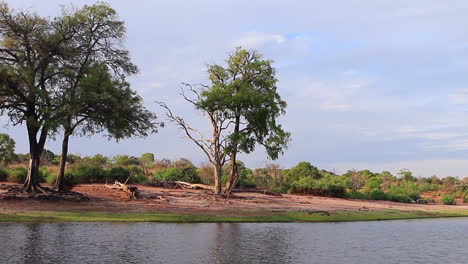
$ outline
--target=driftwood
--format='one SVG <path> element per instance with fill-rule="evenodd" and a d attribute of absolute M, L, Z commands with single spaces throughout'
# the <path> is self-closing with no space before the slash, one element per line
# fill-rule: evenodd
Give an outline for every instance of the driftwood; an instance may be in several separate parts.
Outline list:
<path fill-rule="evenodd" d="M 267 189 L 262 190 L 250 188 L 251 189 L 234 189 L 233 192 L 244 192 L 255 193 L 259 193 L 272 196 L 283 196 L 281 195 L 283 194 L 272 191 L 266 190 Z"/>
<path fill-rule="evenodd" d="M 176 185 L 181 188 L 184 189 L 201 189 L 213 191 L 213 186 L 211 186 L 203 184 L 194 184 L 186 182 L 180 181 L 175 181 Z"/>
<path fill-rule="evenodd" d="M 106 188 L 114 189 L 120 191 L 126 192 L 131 198 L 137 198 L 141 195 L 140 194 L 137 187 L 135 186 L 130 186 L 126 184 L 128 180 L 127 178 L 127 181 L 124 183 L 120 183 L 117 179 L 113 185 L 107 185 L 107 182 L 105 185 Z"/>

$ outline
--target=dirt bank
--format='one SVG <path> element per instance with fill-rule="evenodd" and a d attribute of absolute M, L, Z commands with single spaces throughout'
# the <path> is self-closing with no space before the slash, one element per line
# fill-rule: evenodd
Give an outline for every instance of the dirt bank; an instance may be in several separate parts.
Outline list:
<path fill-rule="evenodd" d="M 154 187 L 138 186 L 142 196 L 142 199 L 129 199 L 123 193 L 106 188 L 101 184 L 87 184 L 77 186 L 73 190 L 84 194 L 91 199 L 84 202 L 62 201 L 11 200 L 0 200 L 0 213 L 30 212 L 39 211 L 64 212 L 81 212 L 85 211 L 94 212 L 119 213 L 155 213 L 160 212 L 183 213 L 212 214 L 234 215 L 239 211 L 308 211 L 319 210 L 332 212 L 337 211 L 374 211 L 390 209 L 405 211 L 425 211 L 468 210 L 468 204 L 463 204 L 452 206 L 437 204 L 422 205 L 397 203 L 385 201 L 372 201 L 317 197 L 305 195 L 293 195 L 287 194 L 280 196 L 272 196 L 259 193 L 236 193 L 234 198 L 228 200 L 211 195 L 206 191 L 198 190 L 167 189 Z"/>

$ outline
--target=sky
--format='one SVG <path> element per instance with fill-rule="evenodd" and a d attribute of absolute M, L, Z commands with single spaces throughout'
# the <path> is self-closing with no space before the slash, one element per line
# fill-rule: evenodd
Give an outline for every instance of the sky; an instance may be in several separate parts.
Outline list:
<path fill-rule="evenodd" d="M 288 103 L 287 112 L 280 120 L 286 130 L 292 132 L 292 141 L 282 157 L 275 162 L 287 169 L 301 161 L 308 161 L 317 167 L 342 173 L 349 169 L 369 169 L 377 172 L 387 170 L 395 173 L 402 169 L 410 169 L 417 176 L 468 176 L 468 29 L 468 1 L 412 0 L 309 1 L 241 0 L 232 1 L 204 0 L 192 1 L 117 0 L 109 2 L 126 24 L 127 36 L 125 43 L 141 73 L 130 78 L 131 85 L 144 98 L 146 107 L 158 114 L 160 121 L 164 121 L 164 111 L 153 101 L 165 101 L 178 114 L 205 132 L 210 127 L 206 119 L 179 97 L 180 83 L 207 83 L 206 64 L 221 64 L 236 47 L 255 49 L 273 61 L 278 73 L 280 95 Z M 130 139 L 117 142 L 107 140 L 104 136 L 72 137 L 69 152 L 85 155 L 103 154 L 108 155 L 126 154 L 138 156 L 150 151 L 158 158 L 188 158 L 197 164 L 206 160 L 202 152 L 175 127 L 169 124 L 158 133 L 145 138 Z M 95 1 L 35 0 L 9 0 L 9 5 L 14 8 L 35 11 L 44 16 L 52 17 L 59 14 L 61 5 L 78 7 L 85 3 L 91 4 Z M 17 141 L 17 152 L 28 152 L 25 126 L 13 127 L 2 117 L 0 132 L 9 134 Z M 242 155 L 241 159 L 250 167 L 263 167 L 269 160 L 260 146 L 252 155 Z M 59 154 L 60 135 L 56 141 L 50 140 L 45 147 Z"/>

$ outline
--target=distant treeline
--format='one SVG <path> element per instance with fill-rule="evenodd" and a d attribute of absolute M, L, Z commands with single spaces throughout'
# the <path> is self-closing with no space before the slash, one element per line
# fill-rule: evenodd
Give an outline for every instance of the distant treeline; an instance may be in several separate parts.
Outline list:
<path fill-rule="evenodd" d="M 285 169 L 276 164 L 268 164 L 263 168 L 249 169 L 239 160 L 238 165 L 240 176 L 236 188 L 266 190 L 281 193 L 291 193 L 355 199 L 387 200 L 408 203 L 414 202 L 429 203 L 434 199 L 440 199 L 447 204 L 454 204 L 457 198 L 462 202 L 468 202 L 468 178 L 460 179 L 453 177 L 439 178 L 435 176 L 431 177 L 414 177 L 410 170 L 401 170 L 396 176 L 387 171 L 377 173 L 366 170 L 357 171 L 352 169 L 342 175 L 324 170 L 320 170 L 308 162 L 301 162 L 289 169 Z M 173 161 L 166 159 L 156 159 L 153 153 L 146 153 L 138 157 L 123 155 L 109 157 L 99 154 L 92 156 L 82 157 L 78 155 L 70 154 L 67 159 L 67 172 L 65 176 L 66 187 L 70 188 L 77 184 L 88 183 L 101 183 L 128 180 L 132 183 L 154 183 L 164 181 L 184 181 L 194 183 L 214 184 L 214 178 L 213 167 L 208 163 L 197 166 L 187 159 L 181 159 Z M 0 181 L 7 181 L 20 183 L 24 182 L 27 172 L 26 166 L 30 156 L 26 154 L 14 154 L 0 171 Z M 40 170 L 40 181 L 53 184 L 55 180 L 60 157 L 47 149 L 42 156 L 42 166 Z M 224 166 L 222 173 L 222 183 L 226 183 L 229 173 L 229 166 Z"/>

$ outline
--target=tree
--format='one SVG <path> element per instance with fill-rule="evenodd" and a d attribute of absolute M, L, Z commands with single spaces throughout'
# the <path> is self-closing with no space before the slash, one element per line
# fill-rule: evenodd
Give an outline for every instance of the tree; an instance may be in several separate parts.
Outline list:
<path fill-rule="evenodd" d="M 11 162 L 13 161 L 15 157 L 15 152 L 14 154 L 16 142 L 8 135 L 3 133 L 0 133 L 0 165 L 2 166 L 6 166 Z"/>
<path fill-rule="evenodd" d="M 182 118 L 173 113 L 171 109 L 163 102 L 156 102 L 166 110 L 166 114 L 169 121 L 177 125 L 182 130 L 183 130 L 187 137 L 201 149 L 208 159 L 209 163 L 213 166 L 214 178 L 214 194 L 221 194 L 222 190 L 221 181 L 222 169 L 228 160 L 227 154 L 225 150 L 228 143 L 228 136 L 225 132 L 229 129 L 228 117 L 224 114 L 224 110 L 215 106 L 207 104 L 199 91 L 195 90 L 192 85 L 183 83 L 193 94 L 195 98 L 189 98 L 182 89 L 181 96 L 189 103 L 193 105 L 196 109 L 201 111 L 206 116 L 207 116 L 211 125 L 211 137 L 207 137 L 198 130 L 193 127 Z M 204 85 L 201 85 L 205 90 L 210 88 Z"/>
<path fill-rule="evenodd" d="M 61 123 L 64 133 L 63 137 L 61 158 L 55 188 L 61 191 L 64 186 L 63 181 L 67 155 L 69 138 L 80 127 L 79 135 L 98 133 L 107 130 L 109 137 L 120 139 L 137 135 L 146 136 L 148 132 L 156 132 L 157 125 L 153 120 L 157 117 L 142 105 L 142 99 L 133 91 L 125 80 L 128 75 L 137 73 L 137 67 L 131 63 L 128 51 L 122 48 L 122 41 L 125 35 L 124 22 L 119 20 L 115 10 L 105 3 L 99 3 L 91 6 L 85 5 L 82 9 L 69 11 L 64 9 L 62 16 L 69 18 L 61 20 L 62 28 L 74 28 L 76 33 L 70 42 L 66 60 L 64 60 L 62 75 L 60 75 L 62 88 L 61 96 L 62 116 Z"/>
<path fill-rule="evenodd" d="M 145 153 L 141 155 L 139 159 L 139 162 L 143 169 L 145 175 L 149 175 L 149 169 L 151 169 L 154 165 L 155 161 L 155 157 L 153 153 Z"/>
<path fill-rule="evenodd" d="M 40 160 L 48 135 L 57 130 L 59 117 L 57 116 L 58 82 L 57 77 L 69 39 L 73 37 L 75 33 L 72 29 L 59 27 L 61 18 L 54 20 L 40 17 L 35 13 L 19 12 L 9 9 L 7 4 L 3 2 L 0 5 L 0 113 L 8 116 L 13 125 L 26 124 L 29 143 L 29 161 L 28 172 L 24 186 L 25 191 L 43 191 L 38 182 Z"/>
<path fill-rule="evenodd" d="M 282 126 L 277 123 L 277 118 L 285 113 L 286 102 L 282 100 L 277 91 L 276 71 L 272 66 L 272 60 L 264 60 L 262 55 L 256 51 L 237 48 L 235 52 L 226 60 L 227 66 L 216 65 L 209 65 L 208 70 L 212 86 L 202 92 L 202 101 L 199 107 L 203 109 L 212 109 L 220 112 L 232 128 L 228 137 L 228 143 L 226 150 L 230 157 L 231 170 L 225 193 L 229 195 L 236 184 L 239 177 L 239 171 L 237 167 L 237 153 L 250 153 L 255 150 L 257 144 L 264 146 L 269 157 L 274 160 L 282 153 L 290 140 L 290 133 L 283 130 Z"/>
<path fill-rule="evenodd" d="M 291 183 L 300 179 L 301 178 L 305 178 L 318 179 L 322 178 L 322 176 L 319 171 L 317 167 L 313 166 L 311 163 L 307 162 L 300 162 L 289 170 L 286 175 L 289 182 Z"/>

